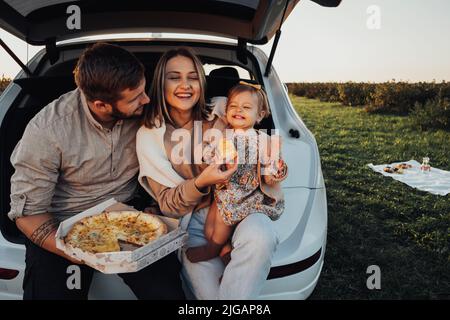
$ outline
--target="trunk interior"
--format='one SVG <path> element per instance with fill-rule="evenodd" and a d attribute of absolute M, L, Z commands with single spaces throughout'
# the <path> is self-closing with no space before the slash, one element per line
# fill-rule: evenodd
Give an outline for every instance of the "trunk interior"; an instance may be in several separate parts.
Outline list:
<path fill-rule="evenodd" d="M 0 162 L 0 213 L 0 228 L 3 235 L 8 241 L 19 243 L 23 242 L 22 234 L 8 218 L 7 213 L 10 209 L 10 179 L 14 171 L 10 161 L 10 157 L 17 143 L 20 139 L 28 123 L 42 108 L 55 99 L 76 87 L 73 78 L 73 71 L 78 58 L 74 52 L 80 52 L 85 45 L 76 44 L 64 47 L 60 53 L 60 60 L 53 65 L 49 64 L 47 55 L 40 61 L 34 77 L 17 79 L 13 81 L 22 88 L 18 97 L 9 108 L 0 128 L 1 153 Z M 235 46 L 221 47 L 217 45 L 217 51 L 223 50 L 222 54 L 207 54 L 213 45 L 200 45 L 193 43 L 181 43 L 183 45 L 194 47 L 203 63 L 214 67 L 211 71 L 207 72 L 207 97 L 220 96 L 226 96 L 228 90 L 242 79 L 246 81 L 262 83 L 261 73 L 252 54 L 247 52 L 249 58 L 246 65 L 235 61 L 223 59 L 223 57 L 235 57 Z M 172 46 L 179 46 L 181 42 L 173 43 L 157 43 L 158 47 L 164 50 L 145 50 L 150 47 L 147 42 L 144 47 L 142 43 L 130 42 L 123 42 L 119 44 L 128 47 L 142 61 L 146 68 L 147 87 L 150 86 L 156 64 L 161 54 Z M 273 120 L 269 116 L 258 127 L 269 129 L 274 128 Z M 236 72 L 228 67 L 245 69 L 248 73 L 248 77 L 243 78 Z"/>

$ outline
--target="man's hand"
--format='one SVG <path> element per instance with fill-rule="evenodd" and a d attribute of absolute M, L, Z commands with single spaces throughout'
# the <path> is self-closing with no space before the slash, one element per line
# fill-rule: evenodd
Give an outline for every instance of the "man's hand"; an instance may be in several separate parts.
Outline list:
<path fill-rule="evenodd" d="M 34 243 L 42 248 L 65 258 L 76 264 L 84 264 L 84 262 L 67 255 L 56 247 L 56 243 L 55 234 L 60 222 L 50 214 L 38 214 L 36 215 L 32 215 L 21 217 L 16 219 L 16 225 L 24 234 L 28 238 Z"/>

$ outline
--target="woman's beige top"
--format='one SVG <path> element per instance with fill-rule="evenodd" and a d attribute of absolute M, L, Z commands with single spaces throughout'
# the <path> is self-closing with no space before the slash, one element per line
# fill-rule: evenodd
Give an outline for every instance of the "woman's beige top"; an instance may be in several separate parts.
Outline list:
<path fill-rule="evenodd" d="M 180 129 L 184 129 L 190 134 L 191 140 L 191 148 L 190 157 L 186 156 L 187 163 L 182 163 L 178 164 L 178 160 L 172 158 L 172 152 L 174 148 L 178 148 L 180 141 L 172 141 L 172 134 L 176 128 L 170 124 L 166 123 L 166 130 L 164 134 L 164 145 L 167 156 L 173 168 L 185 181 L 173 188 L 165 186 L 146 176 L 149 186 L 154 194 L 159 205 L 162 213 L 171 217 L 180 217 L 186 214 L 209 206 L 212 200 L 212 195 L 209 187 L 204 190 L 198 190 L 194 183 L 195 178 L 207 167 L 207 163 L 195 164 L 194 153 L 195 141 L 197 132 L 194 128 L 194 121 L 190 121 Z M 202 132 L 212 127 L 215 121 L 204 121 L 202 127 Z M 197 137 L 201 142 L 202 137 Z"/>

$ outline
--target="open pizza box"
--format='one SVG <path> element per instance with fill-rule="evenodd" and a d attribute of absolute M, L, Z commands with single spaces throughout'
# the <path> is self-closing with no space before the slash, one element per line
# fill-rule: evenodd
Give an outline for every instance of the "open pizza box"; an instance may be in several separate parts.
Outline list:
<path fill-rule="evenodd" d="M 66 254 L 82 260 L 88 265 L 104 273 L 116 273 L 135 272 L 142 269 L 172 252 L 183 246 L 187 240 L 187 235 L 186 231 L 182 230 L 179 225 L 179 220 L 162 216 L 157 216 L 167 224 L 168 229 L 168 233 L 144 246 L 138 248 L 130 246 L 128 247 L 122 247 L 122 251 L 118 252 L 96 253 L 96 254 L 83 251 L 66 244 L 64 238 L 75 223 L 86 217 L 99 214 L 103 212 L 125 211 L 138 211 L 133 208 L 128 206 L 113 199 L 108 200 L 65 220 L 60 224 L 56 234 L 56 246 Z"/>

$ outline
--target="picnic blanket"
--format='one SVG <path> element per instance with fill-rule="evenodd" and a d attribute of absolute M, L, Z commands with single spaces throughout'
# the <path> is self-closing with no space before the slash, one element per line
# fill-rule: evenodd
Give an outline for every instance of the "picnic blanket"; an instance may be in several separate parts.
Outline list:
<path fill-rule="evenodd" d="M 382 175 L 391 177 L 410 186 L 419 190 L 430 192 L 430 193 L 444 196 L 450 193 L 450 172 L 432 167 L 430 172 L 424 174 L 420 169 L 421 164 L 415 160 L 411 160 L 406 162 L 396 162 L 391 164 L 375 165 L 371 163 L 367 165 L 376 172 L 381 173 Z M 412 165 L 412 168 L 405 169 L 402 174 L 390 173 L 384 172 L 383 170 L 387 165 L 392 167 L 400 163 L 406 163 Z"/>

